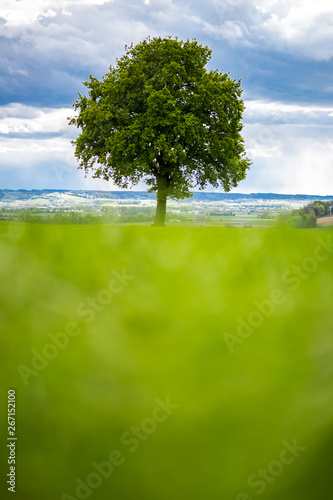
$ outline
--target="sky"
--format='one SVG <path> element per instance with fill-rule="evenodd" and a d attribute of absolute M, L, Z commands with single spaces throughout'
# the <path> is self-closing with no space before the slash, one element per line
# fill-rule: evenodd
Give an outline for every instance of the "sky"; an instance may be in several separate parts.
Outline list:
<path fill-rule="evenodd" d="M 1 0 L 0 29 L 0 189 L 118 189 L 113 183 L 84 176 L 84 172 L 78 169 L 71 141 L 80 133 L 76 127 L 68 125 L 67 117 L 73 116 L 72 102 L 86 90 L 82 83 L 92 75 L 100 79 L 123 53 L 125 45 L 135 44 L 150 36 L 177 36 L 181 39 L 193 38 L 212 49 L 212 58 L 207 68 L 229 73 L 232 78 L 241 79 L 245 106 L 243 134 L 247 155 L 253 161 L 246 178 L 231 192 L 333 195 L 333 2 L 329 0 L 137 0 Z M 140 183 L 135 189 L 145 190 L 145 185 Z"/>

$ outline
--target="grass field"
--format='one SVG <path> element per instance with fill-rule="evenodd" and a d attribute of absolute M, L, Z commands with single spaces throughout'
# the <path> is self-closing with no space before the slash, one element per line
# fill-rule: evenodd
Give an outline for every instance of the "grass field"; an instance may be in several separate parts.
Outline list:
<path fill-rule="evenodd" d="M 7 470 L 6 390 L 16 389 L 17 464 L 17 500 L 69 500 L 90 498 L 94 500 L 254 500 L 314 500 L 332 496 L 331 461 L 333 450 L 333 366 L 332 362 L 333 296 L 333 232 L 249 228 L 117 226 L 61 226 L 2 222 L 0 228 L 2 419 L 2 482 Z M 10 492 L 0 498 L 12 498 Z"/>
<path fill-rule="evenodd" d="M 333 226 L 333 216 L 331 215 L 330 215 L 318 219 L 317 222 L 318 226 L 322 227 Z"/>

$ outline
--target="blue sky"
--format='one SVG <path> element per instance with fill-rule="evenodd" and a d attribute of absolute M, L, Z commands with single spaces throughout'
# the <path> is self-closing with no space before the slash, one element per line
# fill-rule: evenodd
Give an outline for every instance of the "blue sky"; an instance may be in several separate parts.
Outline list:
<path fill-rule="evenodd" d="M 183 39 L 194 38 L 214 51 L 209 67 L 229 72 L 232 78 L 241 78 L 246 108 L 243 131 L 247 152 L 253 163 L 247 177 L 232 192 L 265 192 L 333 195 L 333 3 L 329 0 L 209 0 L 205 2 L 194 0 L 2 0 L 0 15 L 0 188 L 14 189 L 51 188 L 74 189 L 114 189 L 115 185 L 97 179 L 85 178 L 82 170 L 78 170 L 70 140 L 77 135 L 77 128 L 67 126 L 67 117 L 73 114 L 71 106 L 79 91 L 84 91 L 82 83 L 91 74 L 100 78 L 123 52 L 125 44 L 136 43 L 149 36 L 178 36 Z M 146 189 L 142 184 L 136 189 Z"/>

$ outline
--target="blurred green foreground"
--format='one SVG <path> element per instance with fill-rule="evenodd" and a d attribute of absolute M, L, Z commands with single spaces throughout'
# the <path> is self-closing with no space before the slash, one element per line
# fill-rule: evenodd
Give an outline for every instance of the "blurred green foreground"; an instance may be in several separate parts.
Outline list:
<path fill-rule="evenodd" d="M 16 389 L 16 500 L 86 499 L 99 500 L 244 500 L 260 498 L 268 500 L 313 500 L 331 497 L 333 490 L 331 463 L 333 451 L 333 306 L 333 232 L 220 228 L 171 228 L 92 226 L 49 226 L 0 223 L 1 375 L 2 379 L 1 412 L 1 498 L 12 498 L 7 489 L 7 389 Z"/>

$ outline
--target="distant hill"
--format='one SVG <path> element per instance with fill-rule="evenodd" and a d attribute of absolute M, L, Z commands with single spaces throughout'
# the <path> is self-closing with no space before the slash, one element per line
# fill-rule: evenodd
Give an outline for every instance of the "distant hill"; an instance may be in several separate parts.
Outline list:
<path fill-rule="evenodd" d="M 157 196 L 153 193 L 148 193 L 144 191 L 133 191 L 129 190 L 109 191 L 87 190 L 35 189 L 30 190 L 20 189 L 16 190 L 2 189 L 0 192 L 0 202 L 11 202 L 23 200 L 30 200 L 38 198 L 52 198 L 56 195 L 65 195 L 75 198 L 96 199 L 125 200 L 155 200 Z M 252 200 L 274 200 L 283 201 L 283 200 L 304 202 L 307 203 L 316 200 L 328 200 L 333 199 L 333 195 L 329 196 L 294 194 L 258 193 L 245 194 L 241 193 L 198 192 L 195 192 L 192 198 L 183 201 L 187 204 L 189 201 L 196 202 L 212 202 L 237 200 L 241 201 Z"/>

